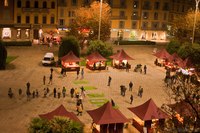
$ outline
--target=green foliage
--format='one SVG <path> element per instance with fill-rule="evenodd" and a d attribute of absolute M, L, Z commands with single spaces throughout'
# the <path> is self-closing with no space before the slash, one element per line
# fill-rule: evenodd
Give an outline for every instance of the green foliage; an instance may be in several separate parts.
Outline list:
<path fill-rule="evenodd" d="M 179 41 L 175 40 L 171 40 L 173 41 L 170 41 L 166 48 L 166 49 L 170 54 L 177 53 L 178 49 L 179 51 L 180 46 L 181 46 Z"/>
<path fill-rule="evenodd" d="M 54 117 L 52 120 L 48 121 L 44 119 L 40 118 L 34 118 L 31 122 L 29 126 L 29 133 L 83 133 L 83 125 L 81 124 L 64 117 Z"/>
<path fill-rule="evenodd" d="M 8 56 L 6 59 L 6 64 L 8 64 L 17 58 L 19 56 Z"/>
<path fill-rule="evenodd" d="M 147 41 L 135 41 L 125 40 L 121 40 L 119 41 L 115 41 L 114 44 L 118 44 L 119 42 L 119 45 L 155 45 L 156 43 L 157 42 Z"/>
<path fill-rule="evenodd" d="M 84 40 L 84 38 L 87 38 L 87 40 L 94 40 L 98 38 L 99 24 L 100 4 L 98 1 L 94 1 L 89 7 L 82 7 L 76 10 L 76 14 L 75 18 L 73 22 L 70 26 L 70 30 L 71 29 L 69 34 L 72 35 L 76 36 L 79 40 Z M 111 28 L 110 21 L 110 6 L 106 3 L 103 2 L 102 5 L 101 25 L 101 31 L 100 36 L 101 40 L 105 41 L 109 39 L 110 37 L 110 26 Z M 83 29 L 87 29 L 91 31 L 88 33 L 82 32 Z"/>
<path fill-rule="evenodd" d="M 29 126 L 29 133 L 50 133 L 51 129 L 50 124 L 47 120 L 39 118 L 33 118 Z"/>
<path fill-rule="evenodd" d="M 4 70 L 6 67 L 6 61 L 7 55 L 7 51 L 4 45 L 3 44 L 3 43 L 0 39 L 0 70 Z"/>
<path fill-rule="evenodd" d="M 63 38 L 62 42 L 59 48 L 58 56 L 59 58 L 65 56 L 68 52 L 73 51 L 74 54 L 79 57 L 80 53 L 80 46 L 78 41 L 76 37 L 72 36 L 70 36 L 66 38 Z"/>
<path fill-rule="evenodd" d="M 89 46 L 87 50 L 87 53 L 88 55 L 92 53 L 93 52 L 97 51 L 98 52 L 104 57 L 108 57 L 113 54 L 113 49 L 111 45 L 98 40 L 94 40 L 96 41 L 91 41 L 89 42 Z"/>
<path fill-rule="evenodd" d="M 6 46 L 32 46 L 32 42 L 30 41 L 10 41 L 8 42 L 4 42 L 2 43 Z"/>
<path fill-rule="evenodd" d="M 191 56 L 192 50 L 191 44 L 185 43 L 180 47 L 180 49 L 178 51 L 178 55 L 182 58 L 184 59 Z"/>

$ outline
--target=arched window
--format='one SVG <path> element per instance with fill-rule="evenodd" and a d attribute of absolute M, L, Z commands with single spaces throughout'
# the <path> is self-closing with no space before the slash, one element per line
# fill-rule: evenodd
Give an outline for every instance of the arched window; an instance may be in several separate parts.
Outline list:
<path fill-rule="evenodd" d="M 51 8 L 54 9 L 55 9 L 55 2 L 51 2 Z"/>
<path fill-rule="evenodd" d="M 30 8 L 30 1 L 26 1 L 26 8 Z"/>
<path fill-rule="evenodd" d="M 43 3 L 43 8 L 47 8 L 47 2 L 45 0 Z"/>
<path fill-rule="evenodd" d="M 21 0 L 18 0 L 17 3 L 17 7 L 20 8 L 21 8 Z"/>

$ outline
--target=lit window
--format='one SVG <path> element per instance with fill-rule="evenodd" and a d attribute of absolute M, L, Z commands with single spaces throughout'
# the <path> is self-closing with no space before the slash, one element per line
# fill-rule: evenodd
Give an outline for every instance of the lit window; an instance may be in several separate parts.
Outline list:
<path fill-rule="evenodd" d="M 8 0 L 4 0 L 4 6 L 8 6 Z"/>
<path fill-rule="evenodd" d="M 2 39 L 10 39 L 11 37 L 11 29 L 9 28 L 3 28 L 2 35 Z"/>

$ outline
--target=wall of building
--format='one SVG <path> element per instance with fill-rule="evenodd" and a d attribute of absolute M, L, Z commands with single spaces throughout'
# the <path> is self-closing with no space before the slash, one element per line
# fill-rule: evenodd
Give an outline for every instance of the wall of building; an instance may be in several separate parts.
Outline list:
<path fill-rule="evenodd" d="M 188 11 L 191 7 L 192 3 L 196 4 L 190 0 L 103 0 L 104 2 L 108 2 L 111 7 L 111 34 L 110 36 L 112 40 L 121 39 L 136 40 L 134 39 L 154 40 L 158 41 L 167 39 L 167 26 L 171 24 L 174 18 L 178 15 L 182 15 Z M 8 0 L 8 6 L 4 6 L 5 1 L 2 0 L 0 4 L 0 12 L 2 12 L 2 15 L 0 15 L 0 35 L 2 35 L 3 28 L 11 27 L 11 35 L 13 40 L 29 40 L 36 39 L 40 38 L 42 33 L 51 34 L 57 32 L 61 33 L 67 31 L 70 24 L 75 18 L 75 11 L 79 8 L 85 6 L 89 6 L 89 4 L 96 0 Z M 30 7 L 25 6 L 27 1 L 30 1 Z M 38 24 L 34 20 L 35 16 L 38 16 Z M 50 7 L 53 1 L 55 4 L 55 8 Z M 51 17 L 54 17 L 54 24 L 51 23 Z M 35 2 L 38 1 L 38 7 L 35 7 Z M 28 23 L 26 19 L 28 15 L 30 19 Z M 44 16 L 46 17 L 46 23 L 43 22 Z M 46 2 L 46 6 L 44 9 L 44 2 Z M 21 1 L 21 5 L 19 6 L 19 1 Z M 155 8 L 157 4 L 158 8 Z M 18 20 L 20 16 L 20 21 Z"/>

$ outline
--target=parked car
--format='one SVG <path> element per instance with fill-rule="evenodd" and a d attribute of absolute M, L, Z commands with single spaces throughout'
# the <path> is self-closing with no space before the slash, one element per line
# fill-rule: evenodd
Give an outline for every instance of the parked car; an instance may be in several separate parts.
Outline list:
<path fill-rule="evenodd" d="M 46 53 L 44 56 L 43 61 L 42 59 L 42 63 L 45 67 L 45 65 L 54 65 L 55 63 L 54 54 L 52 53 Z"/>

